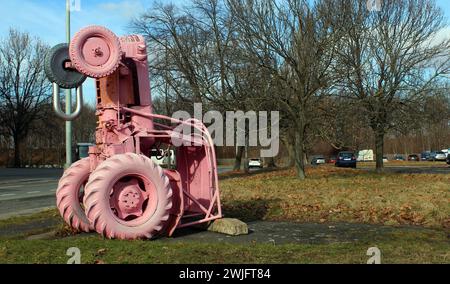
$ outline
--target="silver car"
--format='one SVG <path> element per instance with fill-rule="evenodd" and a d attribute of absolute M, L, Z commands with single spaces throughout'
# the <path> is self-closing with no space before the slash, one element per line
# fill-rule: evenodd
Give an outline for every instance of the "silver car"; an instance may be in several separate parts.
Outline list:
<path fill-rule="evenodd" d="M 263 167 L 262 160 L 258 158 L 251 158 L 253 159 L 249 159 L 248 163 L 248 167 L 251 168 L 261 168 Z"/>
<path fill-rule="evenodd" d="M 311 160 L 311 164 L 314 165 L 325 164 L 326 162 L 325 158 L 322 156 L 316 156 Z"/>
<path fill-rule="evenodd" d="M 447 156 L 444 152 L 440 151 L 438 152 L 436 152 L 436 154 L 434 158 L 435 161 L 446 161 Z"/>

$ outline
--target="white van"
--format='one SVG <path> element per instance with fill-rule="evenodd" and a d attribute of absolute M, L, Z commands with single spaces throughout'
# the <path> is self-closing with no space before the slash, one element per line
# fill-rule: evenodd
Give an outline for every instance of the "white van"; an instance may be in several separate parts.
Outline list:
<path fill-rule="evenodd" d="M 358 152 L 357 161 L 373 161 L 374 159 L 374 154 L 372 149 L 368 149 L 364 150 L 361 150 Z"/>

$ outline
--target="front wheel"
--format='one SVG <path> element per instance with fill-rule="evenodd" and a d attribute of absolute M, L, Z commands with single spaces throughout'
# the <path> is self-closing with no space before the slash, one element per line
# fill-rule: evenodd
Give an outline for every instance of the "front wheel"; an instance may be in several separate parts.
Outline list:
<path fill-rule="evenodd" d="M 58 188 L 56 193 L 57 205 L 59 211 L 66 223 L 76 230 L 79 231 L 89 232 L 91 229 L 90 223 L 85 213 L 81 203 L 83 199 L 84 190 L 83 190 L 89 178 L 90 172 L 90 158 L 84 158 L 74 163 L 65 171 L 63 177 L 59 180 Z"/>
<path fill-rule="evenodd" d="M 92 174 L 86 187 L 84 202 L 86 210 L 86 214 L 97 232 L 108 238 L 133 239 L 152 238 L 162 233 L 169 218 L 169 214 L 172 207 L 172 190 L 170 186 L 168 177 L 164 174 L 162 168 L 157 165 L 148 157 L 132 153 L 126 153 L 113 156 L 100 164 Z"/>

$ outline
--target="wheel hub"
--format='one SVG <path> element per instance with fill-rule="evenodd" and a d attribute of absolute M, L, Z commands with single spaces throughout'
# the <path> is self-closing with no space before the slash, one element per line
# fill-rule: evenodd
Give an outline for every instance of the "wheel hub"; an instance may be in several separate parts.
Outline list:
<path fill-rule="evenodd" d="M 139 205 L 142 205 L 143 201 L 142 194 L 139 193 L 138 189 L 132 186 L 128 186 L 128 187 L 124 189 L 121 193 L 119 197 L 119 202 L 120 206 L 123 210 L 131 212 L 139 208 Z"/>
<path fill-rule="evenodd" d="M 143 214 L 145 202 L 148 198 L 148 193 L 142 188 L 137 180 L 134 178 L 128 181 L 121 181 L 117 182 L 113 189 L 113 195 L 111 199 L 111 207 L 119 218 L 125 220 L 127 217 L 132 216 L 140 217 Z"/>
<path fill-rule="evenodd" d="M 88 39 L 84 45 L 83 50 L 84 59 L 92 66 L 100 66 L 106 63 L 109 59 L 110 55 L 110 51 L 108 45 L 102 38 L 97 37 L 93 37 Z"/>

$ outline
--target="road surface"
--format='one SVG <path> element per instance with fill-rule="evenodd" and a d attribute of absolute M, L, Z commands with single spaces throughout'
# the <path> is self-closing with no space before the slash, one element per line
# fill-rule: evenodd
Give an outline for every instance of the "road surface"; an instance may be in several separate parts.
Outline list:
<path fill-rule="evenodd" d="M 0 169 L 0 218 L 29 213 L 45 208 L 51 207 L 55 205 L 55 194 L 59 178 L 63 174 L 63 169 L 16 169 L 9 168 L 5 169 Z"/>
<path fill-rule="evenodd" d="M 0 168 L 0 220 L 8 217 L 31 213 L 55 206 L 56 202 L 55 194 L 58 182 L 63 173 L 63 169 L 24 169 Z M 219 166 L 219 173 L 230 171 L 232 167 Z"/>

